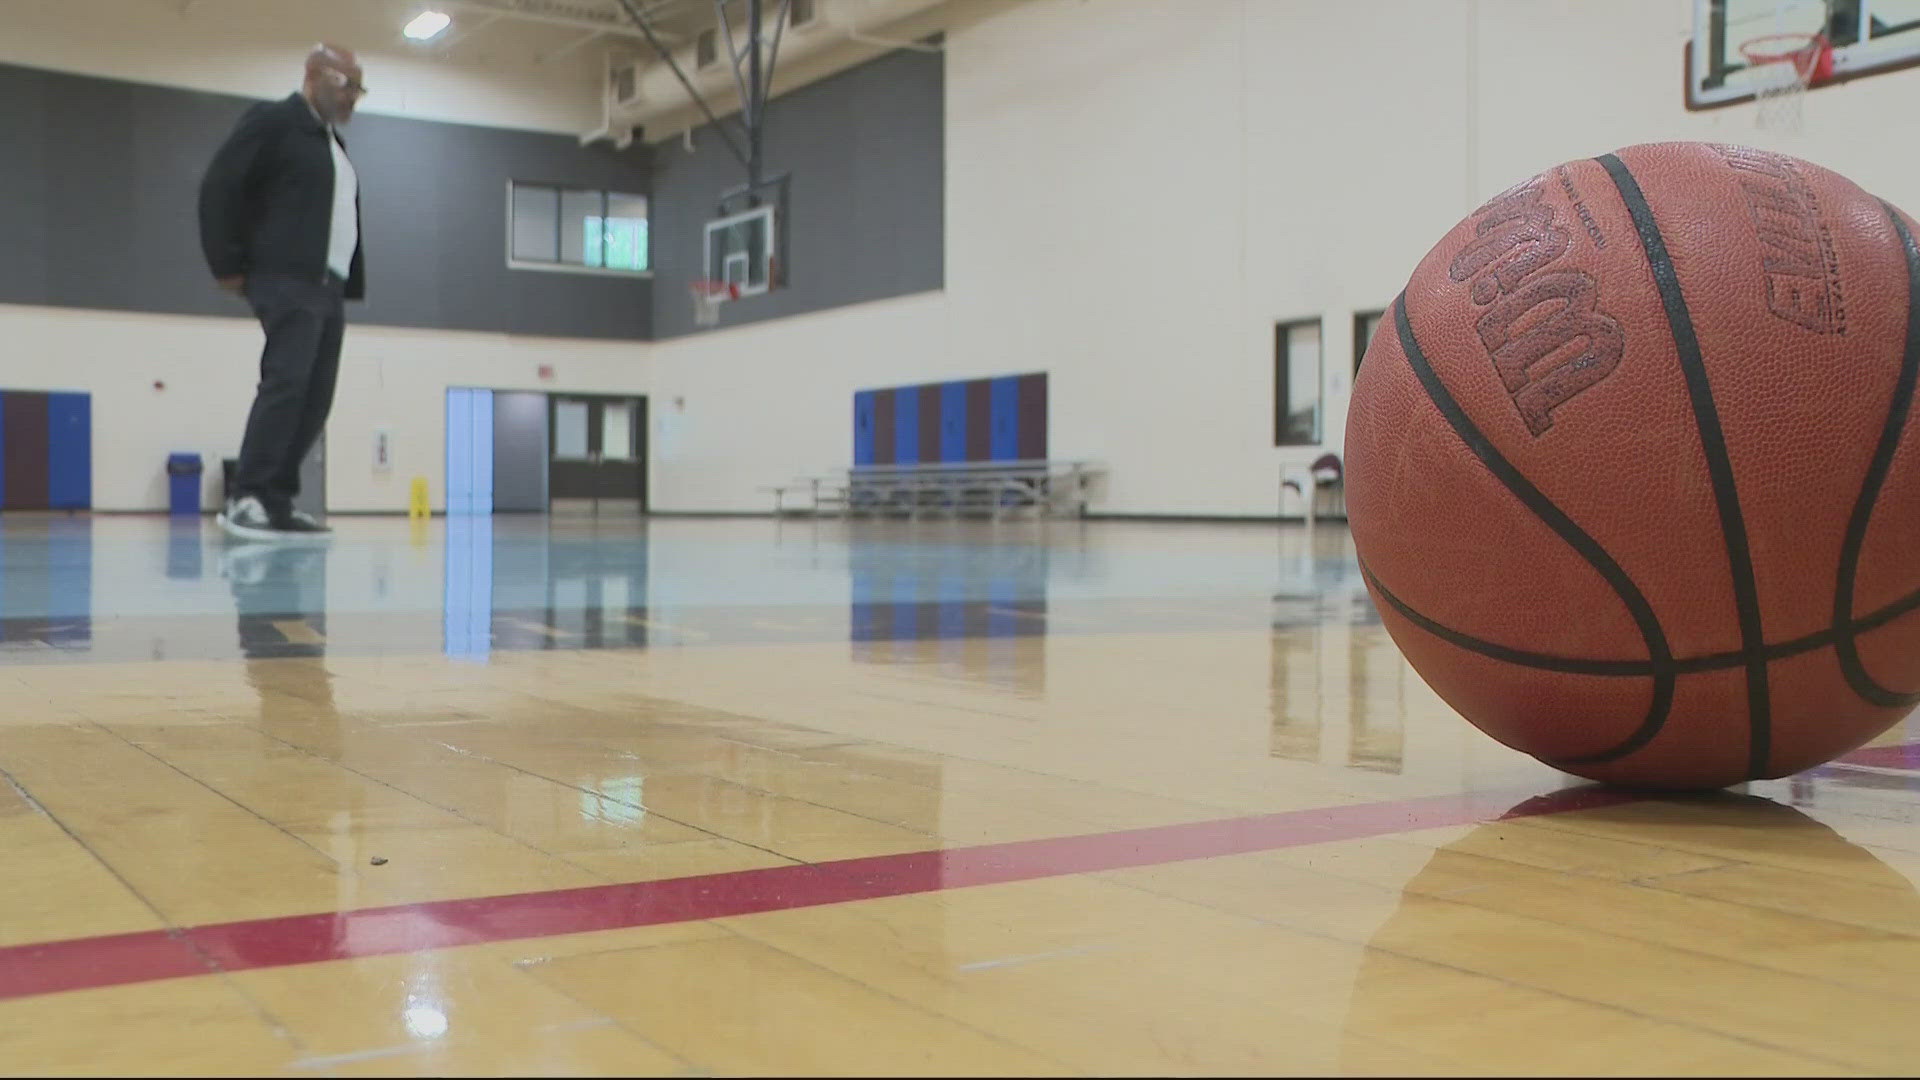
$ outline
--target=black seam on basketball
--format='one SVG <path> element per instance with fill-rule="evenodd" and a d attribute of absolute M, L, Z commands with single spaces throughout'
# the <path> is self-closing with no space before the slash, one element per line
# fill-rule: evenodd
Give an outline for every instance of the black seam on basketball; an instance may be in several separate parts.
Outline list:
<path fill-rule="evenodd" d="M 1916 305 L 1916 294 L 1920 292 L 1920 249 L 1897 211 L 1882 203 L 1897 233 L 1907 269 L 1909 286 L 1907 328 L 1901 368 L 1880 438 L 1849 521 L 1838 569 L 1834 609 L 1834 628 L 1850 627 L 1858 566 L 1873 511 L 1902 438 L 1920 370 L 1920 306 Z M 1835 645 L 1842 672 L 1853 690 L 1869 702 L 1885 707 L 1901 707 L 1920 702 L 1920 693 L 1901 693 L 1884 687 L 1870 676 L 1859 656 L 1856 633 L 1837 634 Z"/>
<path fill-rule="evenodd" d="M 1647 200 L 1627 166 L 1613 153 L 1597 158 L 1618 189 L 1638 233 L 1675 342 L 1722 527 L 1734 592 L 1746 676 L 1750 736 L 1748 774 L 1764 776 L 1770 756 L 1771 716 L 1766 646 L 1750 549 L 1725 436 L 1718 417 L 1699 344 L 1674 265 Z"/>
<path fill-rule="evenodd" d="M 1526 478 L 1492 444 L 1445 387 L 1418 344 L 1408 319 L 1404 291 L 1394 302 L 1395 326 L 1404 355 L 1430 398 L 1452 429 L 1498 480 L 1596 570 L 1625 605 L 1636 624 L 1649 654 L 1649 673 L 1654 683 L 1648 714 L 1638 729 L 1617 745 L 1598 753 L 1563 760 L 1569 763 L 1599 763 L 1626 756 L 1650 742 L 1666 722 L 1672 704 L 1676 674 L 1668 642 L 1650 603 L 1608 553 Z"/>
<path fill-rule="evenodd" d="M 1387 604 L 1414 625 L 1462 649 L 1524 667 L 1567 673 L 1611 677 L 1653 677 L 1656 667 L 1648 660 L 1608 660 L 1575 658 L 1518 649 L 1454 630 L 1415 610 L 1384 586 L 1361 561 L 1361 574 Z M 1857 620 L 1844 627 L 1828 628 L 1768 646 L 1764 652 L 1769 663 L 1825 648 L 1845 639 L 1877 628 L 1920 608 L 1920 589 Z M 1672 659 L 1671 668 L 1677 676 L 1745 667 L 1747 657 L 1743 649 Z"/>
<path fill-rule="evenodd" d="M 1523 667 L 1574 674 L 1605 676 L 1651 676 L 1654 672 L 1653 665 L 1647 660 L 1590 660 L 1564 657 L 1505 646 L 1456 631 L 1416 611 L 1389 590 L 1362 564 L 1361 569 L 1364 578 L 1395 611 L 1418 627 L 1441 639 L 1468 651 Z"/>

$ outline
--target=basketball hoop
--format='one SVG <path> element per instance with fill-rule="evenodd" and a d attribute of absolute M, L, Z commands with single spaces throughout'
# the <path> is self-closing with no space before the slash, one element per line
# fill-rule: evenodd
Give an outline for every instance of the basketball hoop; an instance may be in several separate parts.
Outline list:
<path fill-rule="evenodd" d="M 722 304 L 739 296 L 738 285 L 720 281 L 697 280 L 691 284 L 690 290 L 694 303 L 695 322 L 697 326 L 709 327 L 717 325 Z"/>
<path fill-rule="evenodd" d="M 1741 44 L 1739 49 L 1752 71 L 1775 67 L 1755 90 L 1756 124 L 1759 129 L 1798 131 L 1802 128 L 1802 100 L 1807 89 L 1830 79 L 1833 68 L 1833 50 L 1827 38 L 1820 34 L 1784 33 L 1755 38 Z"/>

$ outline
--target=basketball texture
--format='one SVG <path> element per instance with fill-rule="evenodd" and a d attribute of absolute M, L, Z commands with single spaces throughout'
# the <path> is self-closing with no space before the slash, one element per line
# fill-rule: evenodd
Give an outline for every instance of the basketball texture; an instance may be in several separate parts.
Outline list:
<path fill-rule="evenodd" d="M 1920 323 L 1913 299 L 1920 263 L 1912 219 L 1834 172 L 1792 157 L 1731 145 L 1663 142 L 1562 164 L 1505 191 L 1458 224 L 1421 262 L 1368 348 L 1355 381 L 1346 437 L 1349 520 L 1366 581 L 1389 632 L 1413 666 L 1443 699 L 1489 736 L 1570 773 L 1626 786 L 1674 789 L 1717 787 L 1807 769 L 1865 743 L 1920 702 L 1920 441 L 1914 414 Z"/>

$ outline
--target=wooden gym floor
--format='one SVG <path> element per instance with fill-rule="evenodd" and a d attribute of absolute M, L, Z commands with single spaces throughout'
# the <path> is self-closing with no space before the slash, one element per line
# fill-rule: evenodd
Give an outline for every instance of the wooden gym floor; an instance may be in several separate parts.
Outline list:
<path fill-rule="evenodd" d="M 1911 1074 L 1920 1067 L 1920 725 L 1812 773 L 1705 798 L 1637 798 L 1589 787 L 1502 748 L 1460 721 L 1408 671 L 1366 604 L 1343 528 L 1105 523 L 919 524 L 607 519 L 345 520 L 328 550 L 232 547 L 199 521 L 8 517 L 0 535 L 0 811 L 0 1071 L 10 1074 L 450 1075 Z"/>

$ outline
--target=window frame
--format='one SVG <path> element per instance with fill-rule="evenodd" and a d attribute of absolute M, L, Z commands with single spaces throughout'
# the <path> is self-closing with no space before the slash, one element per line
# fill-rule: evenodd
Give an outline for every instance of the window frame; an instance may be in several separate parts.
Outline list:
<path fill-rule="evenodd" d="M 652 262 L 651 195 L 544 181 L 509 180 L 507 185 L 505 243 L 506 263 L 509 269 L 637 279 L 647 279 L 653 276 Z M 516 228 L 515 195 L 522 189 L 539 189 L 556 194 L 554 222 L 556 256 L 565 251 L 564 222 L 565 195 L 569 192 L 594 194 L 599 197 L 600 219 L 606 221 L 612 199 L 616 197 L 645 200 L 647 207 L 647 269 L 639 270 L 620 267 L 595 266 L 558 257 L 554 260 L 532 259 L 520 255 L 515 251 Z M 604 262 L 605 250 L 603 236 L 602 257 Z"/>
<path fill-rule="evenodd" d="M 1323 445 L 1326 408 L 1325 336 L 1323 319 L 1317 315 L 1309 318 L 1278 320 L 1275 324 L 1274 369 L 1274 446 L 1279 447 L 1309 447 Z M 1319 341 L 1316 371 L 1318 379 L 1313 406 L 1312 432 L 1304 438 L 1290 434 L 1288 421 L 1294 411 L 1291 407 L 1291 386 L 1292 332 L 1310 326 L 1316 331 Z"/>
<path fill-rule="evenodd" d="M 1372 337 L 1368 325 L 1369 321 L 1377 323 L 1385 321 L 1389 316 L 1388 309 L 1373 309 L 1353 312 L 1353 373 L 1357 374 Z"/>

